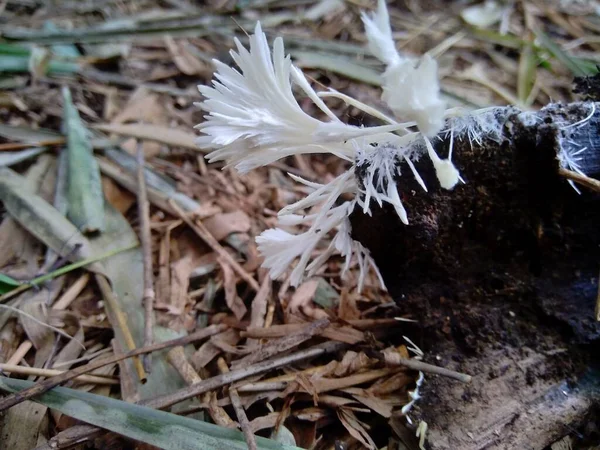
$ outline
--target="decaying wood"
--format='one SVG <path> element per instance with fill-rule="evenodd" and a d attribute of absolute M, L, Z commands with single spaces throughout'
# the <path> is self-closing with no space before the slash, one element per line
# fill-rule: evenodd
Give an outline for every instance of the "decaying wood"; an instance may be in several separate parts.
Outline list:
<path fill-rule="evenodd" d="M 371 251 L 402 316 L 420 320 L 420 329 L 413 338 L 425 352 L 425 361 L 474 376 L 468 385 L 444 377 L 426 376 L 416 417 L 429 423 L 428 444 L 431 449 L 542 449 L 597 416 L 599 402 L 598 375 L 592 367 L 597 360 L 600 329 L 594 311 L 598 289 L 598 263 L 600 259 L 600 195 L 580 185 L 580 195 L 559 172 L 558 157 L 566 138 L 585 148 L 579 169 L 593 180 L 600 174 L 600 106 L 586 103 L 566 105 L 553 104 L 540 111 L 523 113 L 513 108 L 498 108 L 494 118 L 503 124 L 503 134 L 495 139 L 486 136 L 480 142 L 458 135 L 454 142 L 453 160 L 465 182 L 448 191 L 440 188 L 430 160 L 424 156 L 415 164 L 430 191 L 426 194 L 405 166 L 396 182 L 409 218 L 409 225 L 402 224 L 391 207 L 374 208 L 372 218 L 357 211 L 352 216 L 353 236 Z M 449 135 L 443 134 L 433 142 L 440 157 L 448 155 Z"/>

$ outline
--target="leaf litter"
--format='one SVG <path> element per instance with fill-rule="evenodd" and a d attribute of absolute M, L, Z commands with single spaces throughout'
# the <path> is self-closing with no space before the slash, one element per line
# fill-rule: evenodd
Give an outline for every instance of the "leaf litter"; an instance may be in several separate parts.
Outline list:
<path fill-rule="evenodd" d="M 360 295 L 356 288 L 360 269 L 354 265 L 342 280 L 343 260 L 333 257 L 321 271 L 294 290 L 286 280 L 271 281 L 259 264 L 254 238 L 275 223 L 277 210 L 300 198 L 303 192 L 283 177 L 287 171 L 317 182 L 328 181 L 346 169 L 338 159 L 321 156 L 290 158 L 244 176 L 204 162 L 191 126 L 201 121 L 195 85 L 210 83 L 213 57 L 225 58 L 235 35 L 247 42 L 239 27 L 250 30 L 259 17 L 270 38 L 283 35 L 291 54 L 316 85 L 324 84 L 359 98 L 375 99 L 382 69 L 366 48 L 359 9 L 375 6 L 336 1 L 231 3 L 210 1 L 202 8 L 191 3 L 145 0 L 138 5 L 107 1 L 101 16 L 96 5 L 59 2 L 51 9 L 27 3 L 19 9 L 10 2 L 0 17 L 5 24 L 0 45 L 0 74 L 22 73 L 32 81 L 9 88 L 10 102 L 0 104 L 0 199 L 4 208 L 0 228 L 0 295 L 25 286 L 35 286 L 2 298 L 44 324 L 10 313 L 0 321 L 1 354 L 2 388 L 9 392 L 37 385 L 31 383 L 76 368 L 86 372 L 57 389 L 32 399 L 41 403 L 38 420 L 18 422 L 20 404 L 1 420 L 2 429 L 32 438 L 19 442 L 43 447 L 70 435 L 79 443 L 98 438 L 98 425 L 124 447 L 129 438 L 168 448 L 183 448 L 191 443 L 249 448 L 398 448 L 400 440 L 409 448 L 417 448 L 401 431 L 407 422 L 402 408 L 412 401 L 420 373 L 432 371 L 461 379 L 461 374 L 436 369 L 409 353 L 403 334 L 419 339 L 416 325 L 395 320 L 390 300 L 371 273 Z M 571 75 L 590 73 L 592 59 L 598 59 L 598 43 L 570 45 L 592 35 L 598 24 L 575 12 L 553 12 L 534 4 L 507 14 L 502 10 L 486 11 L 494 18 L 473 18 L 478 9 L 449 11 L 440 1 L 432 9 L 390 7 L 402 51 L 419 55 L 435 48 L 441 51 L 442 92 L 459 107 L 482 101 L 499 105 L 509 99 L 535 108 L 552 100 L 570 100 Z M 149 343 L 145 328 L 143 259 L 138 240 L 142 226 L 151 234 L 146 246 L 153 265 L 155 323 L 151 330 L 153 345 L 190 338 L 173 348 L 156 352 L 148 374 L 136 359 L 114 360 Z M 133 204 L 140 190 L 134 153 L 140 147 L 144 153 L 145 188 L 150 206 L 148 221 L 141 221 Z M 149 439 L 146 426 L 157 421 L 186 430 L 176 441 Z M 330 97 L 327 104 L 349 123 L 361 125 L 369 119 L 355 107 Z M 146 422 L 138 427 L 108 420 L 112 410 Z M 197 341 L 192 336 L 215 325 L 221 328 Z M 55 180 L 48 181 L 35 169 L 41 162 Z M 58 158 L 68 154 L 67 169 L 60 172 Z M 63 271 L 57 270 L 79 260 L 87 265 Z M 59 413 L 73 416 L 94 426 L 82 426 Z M 169 409 L 177 415 L 127 403 Z M 40 284 L 28 283 L 41 275 L 50 275 Z M 556 23 L 571 27 L 556 33 Z M 70 341 L 51 327 L 73 336 Z M 119 42 L 119 48 L 102 44 Z"/>

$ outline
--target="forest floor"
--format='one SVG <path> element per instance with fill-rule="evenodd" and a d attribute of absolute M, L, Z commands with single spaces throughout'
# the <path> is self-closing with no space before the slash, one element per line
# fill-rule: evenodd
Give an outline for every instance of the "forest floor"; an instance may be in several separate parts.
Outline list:
<path fill-rule="evenodd" d="M 0 163 L 4 184 L 0 184 L 0 302 L 11 307 L 0 311 L 0 373 L 17 384 L 0 383 L 3 390 L 19 389 L 141 347 L 172 340 L 168 351 L 106 364 L 62 385 L 75 390 L 25 400 L 0 415 L 0 448 L 103 448 L 216 448 L 244 448 L 251 433 L 288 445 L 316 449 L 418 449 L 482 448 L 599 449 L 598 405 L 568 392 L 590 363 L 579 354 L 549 363 L 545 359 L 570 352 L 566 339 L 597 350 L 599 325 L 576 317 L 593 317 L 598 285 L 596 262 L 594 278 L 576 289 L 587 301 L 559 308 L 551 295 L 532 306 L 522 297 L 520 280 L 502 275 L 480 278 L 487 286 L 468 286 L 470 294 L 451 305 L 436 288 L 424 286 L 406 301 L 382 289 L 375 273 L 368 274 L 363 292 L 357 290 L 359 267 L 354 263 L 342 278 L 343 258 L 334 256 L 318 274 L 294 289 L 286 279 L 270 280 L 253 238 L 277 224 L 277 211 L 308 193 L 288 173 L 324 184 L 348 169 L 348 163 L 332 155 L 292 156 L 244 175 L 208 162 L 195 143 L 195 126 L 203 120 L 197 86 L 211 84 L 214 57 L 229 65 L 235 36 L 245 45 L 258 19 L 270 40 L 282 36 L 287 50 L 318 92 L 331 87 L 388 113 L 379 88 L 383 66 L 368 52 L 360 12 L 377 6 L 368 0 L 205 1 L 202 7 L 188 0 L 86 1 L 0 0 Z M 405 0 L 388 5 L 398 50 L 415 55 L 428 53 L 439 61 L 441 90 L 450 107 L 478 108 L 509 105 L 536 111 L 551 102 L 573 102 L 573 77 L 594 74 L 600 57 L 600 18 L 593 2 L 564 1 L 478 2 Z M 72 193 L 66 185 L 69 155 L 75 147 L 93 147 L 95 156 L 83 162 L 100 168 L 102 192 Z M 174 422 L 193 434 L 165 435 L 147 408 L 128 410 L 125 401 L 171 410 Z M 99 194 L 106 204 L 90 214 L 101 223 L 101 232 L 70 232 L 75 216 Z M 326 102 L 344 122 L 356 125 L 371 124 L 375 119 L 335 98 Z M 555 402 L 557 418 L 571 410 L 562 427 L 543 429 L 532 417 Z M 421 371 L 426 373 L 422 396 L 408 419 L 402 413 Z M 445 351 L 445 337 L 459 335 L 467 364 Z M 179 417 L 215 423 L 221 431 L 199 429 Z M 528 440 L 502 434 L 510 428 L 538 433 Z M 420 445 L 414 434 L 421 419 L 431 428 Z M 136 158 L 144 154 L 146 181 L 138 179 Z M 138 208 L 140 191 L 150 203 L 148 218 Z M 528 414 L 514 413 L 516 403 L 529 398 Z M 395 365 L 379 357 L 383 349 L 405 363 Z M 480 403 L 491 403 L 496 413 L 481 418 Z M 154 288 L 153 308 L 144 308 L 149 286 Z M 463 425 L 471 419 L 487 425 L 474 431 Z M 551 402 L 539 401 L 540 394 L 569 397 Z M 450 373 L 431 375 L 432 365 L 454 370 Z M 319 115 L 312 103 L 299 100 L 309 114 Z M 85 392 L 116 400 L 105 405 Z M 257 448 L 276 448 L 272 442 L 258 439 Z M 539 289 L 550 294 L 560 287 L 551 284 Z M 137 417 L 123 422 L 115 411 Z M 465 400 L 463 405 L 448 404 L 449 397 Z M 169 403 L 166 396 L 178 394 L 180 399 Z M 69 265 L 84 259 L 86 268 Z"/>

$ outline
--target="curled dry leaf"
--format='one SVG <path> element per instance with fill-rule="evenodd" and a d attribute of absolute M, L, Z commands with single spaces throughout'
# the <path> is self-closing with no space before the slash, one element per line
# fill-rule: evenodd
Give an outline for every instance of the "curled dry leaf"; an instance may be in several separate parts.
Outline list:
<path fill-rule="evenodd" d="M 312 280 L 309 280 L 301 284 L 296 290 L 292 296 L 287 308 L 293 315 L 298 312 L 305 306 L 310 305 L 317 289 L 319 282 L 316 278 Z"/>
<path fill-rule="evenodd" d="M 359 421 L 351 410 L 345 407 L 342 407 L 337 410 L 338 417 L 343 425 L 353 437 L 363 444 L 367 448 L 371 450 L 377 449 L 376 448 L 375 444 L 369 434 L 366 426 L 363 422 Z"/>
<path fill-rule="evenodd" d="M 251 227 L 251 222 L 249 216 L 244 212 L 239 210 L 234 212 L 217 214 L 202 220 L 205 226 L 218 241 L 222 240 L 232 233 L 247 233 Z"/>
<path fill-rule="evenodd" d="M 228 263 L 228 262 L 219 257 L 218 261 L 221 267 L 223 275 L 223 281 L 225 292 L 225 299 L 228 307 L 234 314 L 237 319 L 241 320 L 247 312 L 247 308 L 237 293 L 237 280 L 234 272 Z"/>

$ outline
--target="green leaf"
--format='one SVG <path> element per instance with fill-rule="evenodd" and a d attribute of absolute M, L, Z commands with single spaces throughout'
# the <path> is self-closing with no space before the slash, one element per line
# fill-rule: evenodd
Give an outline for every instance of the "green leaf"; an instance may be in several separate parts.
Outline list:
<path fill-rule="evenodd" d="M 0 152 L 0 166 L 10 166 L 18 163 L 38 155 L 48 149 L 45 147 L 40 147 L 11 152 Z"/>
<path fill-rule="evenodd" d="M 19 72 L 29 72 L 30 64 L 30 55 L 0 54 L 0 72 L 18 73 Z M 59 73 L 76 73 L 80 68 L 79 64 L 71 62 L 62 61 L 51 59 L 48 63 L 46 70 L 48 74 Z"/>
<path fill-rule="evenodd" d="M 318 278 L 318 284 L 313 301 L 323 307 L 327 309 L 333 308 L 337 304 L 339 300 L 339 295 L 337 291 L 323 278 Z"/>
<path fill-rule="evenodd" d="M 34 193 L 27 185 L 24 178 L 7 167 L 0 167 L 0 198 L 9 214 L 22 226 L 39 240 L 62 256 L 74 261 L 93 257 L 89 243 L 74 225 L 56 209 L 42 198 Z M 102 267 L 93 263 L 90 270 L 102 273 Z"/>
<path fill-rule="evenodd" d="M 12 290 L 21 285 L 21 282 L 10 277 L 4 274 L 0 273 L 0 294 L 3 294 Z"/>
<path fill-rule="evenodd" d="M 57 387 L 35 398 L 34 401 L 82 421 L 117 433 L 124 436 L 168 450 L 212 450 L 216 449 L 247 450 L 247 445 L 241 432 L 166 412 L 106 397 L 61 387 Z M 0 377 L 0 389 L 13 393 L 32 386 L 34 383 L 29 381 Z M 259 450 L 301 450 L 297 447 L 284 444 L 260 437 L 255 437 Z"/>
<path fill-rule="evenodd" d="M 93 153 L 88 131 L 84 125 L 72 100 L 70 90 L 64 86 L 63 91 L 64 127 L 67 135 L 68 165 L 68 218 L 85 234 L 95 233 L 104 229 L 104 201 L 99 168 Z"/>
<path fill-rule="evenodd" d="M 527 42 L 521 50 L 519 62 L 518 73 L 517 88 L 518 98 L 521 104 L 526 107 L 531 103 L 529 97 L 534 86 L 537 73 L 537 59 L 531 42 Z"/>
<path fill-rule="evenodd" d="M 340 56 L 340 54 L 322 53 L 303 51 L 292 51 L 291 53 L 295 60 L 298 67 L 325 70 L 368 84 L 377 86 L 381 86 L 381 74 L 371 68 L 366 67 L 354 58 Z"/>
<path fill-rule="evenodd" d="M 536 30 L 535 33 L 542 46 L 571 71 L 576 76 L 582 76 L 589 75 L 596 73 L 596 69 L 589 64 L 578 58 L 573 57 L 566 52 L 547 35 L 542 30 Z"/>

